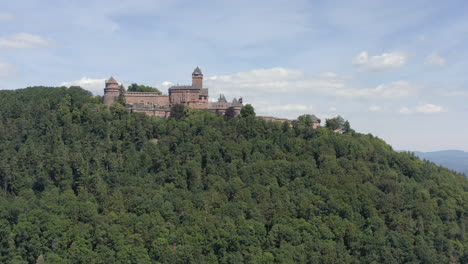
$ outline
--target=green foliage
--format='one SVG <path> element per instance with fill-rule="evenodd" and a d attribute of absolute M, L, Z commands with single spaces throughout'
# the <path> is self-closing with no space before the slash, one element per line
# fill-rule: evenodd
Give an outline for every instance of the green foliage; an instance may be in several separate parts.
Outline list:
<path fill-rule="evenodd" d="M 337 116 L 337 117 L 329 119 L 326 119 L 326 122 L 325 127 L 333 131 L 339 130 L 343 132 L 344 133 L 354 133 L 354 130 L 352 130 L 350 124 L 348 120 L 345 121 L 342 116 Z"/>
<path fill-rule="evenodd" d="M 156 88 L 148 86 L 136 84 L 135 82 L 128 87 L 128 91 L 131 92 L 152 92 L 160 94 L 162 94 L 160 90 Z"/>
<path fill-rule="evenodd" d="M 226 111 L 224 117 L 225 120 L 229 120 L 235 117 L 236 115 L 235 111 L 233 107 L 228 107 Z"/>
<path fill-rule="evenodd" d="M 256 114 L 255 115 L 254 107 L 252 105 L 248 104 L 241 108 L 240 114 L 242 118 L 255 118 Z"/>
<path fill-rule="evenodd" d="M 325 127 L 329 128 L 331 130 L 343 129 L 344 127 L 345 121 L 342 116 L 338 116 L 330 119 L 326 119 L 326 122 Z"/>
<path fill-rule="evenodd" d="M 170 115 L 171 119 L 174 119 L 179 120 L 183 118 L 186 114 L 187 110 L 185 106 L 181 104 L 177 104 L 173 106 L 172 105 Z"/>
<path fill-rule="evenodd" d="M 313 120 L 312 115 L 308 114 L 303 115 L 299 116 L 297 120 L 299 124 L 304 126 L 305 127 L 311 127 L 313 124 Z"/>
<path fill-rule="evenodd" d="M 120 91 L 117 102 L 122 105 L 125 106 L 126 104 L 125 91 L 126 93 L 124 86 L 122 85 L 120 85 Z"/>
<path fill-rule="evenodd" d="M 203 111 L 183 110 L 184 118 L 168 120 L 127 111 L 122 105 L 104 106 L 88 92 L 77 87 L 65 88 L 35 87 L 16 91 L 0 91 L 0 263 L 299 263 L 465 263 L 468 259 L 466 228 L 468 224 L 468 181 L 464 176 L 419 159 L 409 153 L 396 153 L 383 141 L 370 135 L 355 133 L 337 134 L 325 128 L 311 129 L 302 118 L 292 127 L 253 118 L 253 108 L 245 110 L 243 116 L 226 121 L 221 117 Z"/>

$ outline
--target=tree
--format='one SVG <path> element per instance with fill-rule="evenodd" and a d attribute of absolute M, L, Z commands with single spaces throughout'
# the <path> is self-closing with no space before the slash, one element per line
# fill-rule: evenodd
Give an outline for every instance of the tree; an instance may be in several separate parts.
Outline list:
<path fill-rule="evenodd" d="M 354 130 L 352 129 L 348 120 L 345 121 L 341 116 L 337 116 L 337 117 L 329 119 L 326 119 L 326 124 L 325 126 L 329 129 L 333 131 L 339 130 L 343 133 L 354 133 Z"/>
<path fill-rule="evenodd" d="M 241 110 L 240 114 L 242 118 L 255 118 L 256 114 L 255 115 L 254 107 L 250 104 L 246 104 L 248 105 L 243 106 Z"/>
<path fill-rule="evenodd" d="M 226 111 L 224 117 L 225 120 L 229 120 L 235 117 L 235 111 L 233 107 L 228 107 Z"/>
<path fill-rule="evenodd" d="M 308 114 L 297 119 L 292 130 L 287 122 L 282 125 L 253 118 L 253 108 L 243 110 L 244 116 L 227 122 L 220 116 L 178 105 L 172 110 L 184 117 L 169 120 L 130 112 L 118 102 L 107 107 L 82 90 L 67 88 L 36 87 L 11 91 L 0 91 L 0 263 L 280 263 L 468 263 L 466 228 L 468 205 L 468 180 L 462 175 L 418 158 L 410 153 L 397 153 L 382 140 L 372 136 L 353 132 L 343 136 L 326 128 L 312 129 Z M 327 121 L 329 127 L 341 127 L 337 119 Z M 353 131 L 345 120 L 342 127 L 346 131 Z"/>
<path fill-rule="evenodd" d="M 175 119 L 178 120 L 182 119 L 185 115 L 185 106 L 181 104 L 177 104 L 171 107 L 170 117 Z"/>
<path fill-rule="evenodd" d="M 304 125 L 306 127 L 311 127 L 313 124 L 313 120 L 312 115 L 308 114 L 304 114 L 306 115 L 302 115 L 298 117 L 298 121 L 300 125 Z"/>
<path fill-rule="evenodd" d="M 343 126 L 343 129 L 344 133 L 351 133 L 355 131 L 353 129 L 352 131 L 350 124 L 348 120 L 346 120 Z"/>
<path fill-rule="evenodd" d="M 330 119 L 326 119 L 326 124 L 325 126 L 329 129 L 333 131 L 339 129 L 344 129 L 345 120 L 340 116 L 338 116 Z"/>
<path fill-rule="evenodd" d="M 117 102 L 122 105 L 125 106 L 126 106 L 125 91 L 126 93 L 124 86 L 122 85 L 120 85 L 120 91 Z"/>
<path fill-rule="evenodd" d="M 160 94 L 162 94 L 160 90 L 156 88 L 148 86 L 143 85 L 139 85 L 135 83 L 133 83 L 128 87 L 128 91 L 131 92 L 152 92 Z"/>

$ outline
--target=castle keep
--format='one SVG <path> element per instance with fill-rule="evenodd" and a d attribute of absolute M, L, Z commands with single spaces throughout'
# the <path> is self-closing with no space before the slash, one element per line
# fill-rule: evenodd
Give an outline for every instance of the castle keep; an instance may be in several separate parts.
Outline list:
<path fill-rule="evenodd" d="M 196 109 L 205 109 L 220 115 L 224 115 L 230 108 L 235 115 L 239 115 L 242 105 L 242 98 L 233 100 L 232 102 L 228 102 L 222 94 L 216 102 L 209 102 L 208 97 L 208 88 L 203 88 L 203 74 L 199 67 L 196 67 L 192 74 L 192 85 L 173 86 L 168 89 L 168 95 L 163 95 L 153 92 L 128 92 L 112 77 L 105 83 L 104 94 L 104 103 L 109 105 L 117 101 L 122 92 L 125 98 L 127 108 L 133 112 L 141 112 L 151 116 L 169 117 L 170 113 L 170 108 L 175 105 L 180 104 Z"/>
<path fill-rule="evenodd" d="M 202 109 L 210 111 L 219 115 L 224 115 L 230 109 L 235 116 L 240 115 L 240 111 L 243 105 L 242 98 L 234 99 L 229 103 L 222 94 L 219 98 L 216 102 L 209 102 L 208 88 L 203 88 L 203 75 L 199 67 L 196 67 L 192 74 L 192 85 L 173 86 L 168 89 L 168 95 L 164 95 L 154 92 L 131 92 L 127 91 L 112 77 L 105 83 L 104 94 L 104 104 L 110 105 L 118 100 L 122 92 L 126 102 L 126 107 L 132 112 L 140 112 L 148 115 L 168 118 L 173 106 L 179 104 L 196 109 Z M 291 123 L 295 120 L 266 116 L 257 116 L 258 119 L 280 123 L 287 122 Z M 314 115 L 311 115 L 312 119 L 312 128 L 319 128 L 321 120 Z"/>

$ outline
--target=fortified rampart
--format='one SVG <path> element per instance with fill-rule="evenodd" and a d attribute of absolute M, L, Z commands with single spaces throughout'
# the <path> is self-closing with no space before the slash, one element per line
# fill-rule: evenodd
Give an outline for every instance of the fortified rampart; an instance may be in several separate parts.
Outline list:
<path fill-rule="evenodd" d="M 199 67 L 196 67 L 192 74 L 192 85 L 179 85 L 170 87 L 168 90 L 169 95 L 162 95 L 152 92 L 128 92 L 112 77 L 107 81 L 104 90 L 104 103 L 109 105 L 117 101 L 122 92 L 126 102 L 127 108 L 133 112 L 141 112 L 148 115 L 164 117 L 169 117 L 170 113 L 170 108 L 175 105 L 180 104 L 196 109 L 205 109 L 219 114 L 224 115 L 229 108 L 232 108 L 234 114 L 238 115 L 242 106 L 242 99 L 235 99 L 231 102 L 227 102 L 223 95 L 217 102 L 209 102 L 208 88 L 203 88 L 203 74 Z"/>
<path fill-rule="evenodd" d="M 168 95 L 163 95 L 153 92 L 128 92 L 112 77 L 105 83 L 104 94 L 104 103 L 109 105 L 117 101 L 122 92 L 126 102 L 126 107 L 132 112 L 137 112 L 144 113 L 151 116 L 157 116 L 167 118 L 170 116 L 170 108 L 175 105 L 180 104 L 196 109 L 204 109 L 220 115 L 225 115 L 230 108 L 234 115 L 239 115 L 243 104 L 242 98 L 237 99 L 235 98 L 229 103 L 222 94 L 219 98 L 216 102 L 209 102 L 209 97 L 208 88 L 203 88 L 203 74 L 200 68 L 196 67 L 192 74 L 192 85 L 179 85 L 173 86 L 168 89 Z M 263 120 L 282 123 L 287 121 L 292 123 L 295 120 L 265 116 L 259 116 L 258 118 Z M 314 115 L 312 115 L 313 121 L 313 128 L 320 127 L 320 120 Z"/>

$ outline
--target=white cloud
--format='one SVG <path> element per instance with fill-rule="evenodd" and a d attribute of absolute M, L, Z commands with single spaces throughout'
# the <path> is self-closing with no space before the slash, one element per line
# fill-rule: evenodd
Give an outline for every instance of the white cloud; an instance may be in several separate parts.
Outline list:
<path fill-rule="evenodd" d="M 268 111 L 306 111 L 311 110 L 314 108 L 312 106 L 300 104 L 287 104 L 283 105 L 269 105 L 261 107 L 263 110 Z"/>
<path fill-rule="evenodd" d="M 93 79 L 85 77 L 82 77 L 84 78 L 78 80 L 66 82 L 62 82 L 59 86 L 68 86 L 66 87 L 73 86 L 79 86 L 85 89 L 90 91 L 94 94 L 103 94 L 103 90 L 105 86 L 105 83 L 106 79 Z"/>
<path fill-rule="evenodd" d="M 446 62 L 446 60 L 438 54 L 434 52 L 428 56 L 427 56 L 425 61 L 426 65 L 435 66 L 445 66 Z"/>
<path fill-rule="evenodd" d="M 336 73 L 332 72 L 323 72 L 319 74 L 319 77 L 324 78 L 337 78 L 340 76 Z"/>
<path fill-rule="evenodd" d="M 165 81 L 160 84 L 161 85 L 156 85 L 156 86 L 163 94 L 167 94 L 167 92 L 170 87 L 175 85 L 175 83 L 169 81 Z"/>
<path fill-rule="evenodd" d="M 416 107 L 416 111 L 420 113 L 438 113 L 445 112 L 448 110 L 444 107 L 432 104 L 425 104 Z"/>
<path fill-rule="evenodd" d="M 374 112 L 380 112 L 382 109 L 382 107 L 377 105 L 373 105 L 369 107 L 369 111 Z"/>
<path fill-rule="evenodd" d="M 233 81 L 244 80 L 250 80 L 258 82 L 266 82 L 273 81 L 294 80 L 299 79 L 304 77 L 304 73 L 300 71 L 296 70 L 279 67 L 274 68 L 266 69 L 256 69 L 249 71 L 245 72 L 241 72 L 230 75 L 218 76 L 208 77 L 209 80 Z"/>
<path fill-rule="evenodd" d="M 400 114 L 410 114 L 414 112 L 407 107 L 401 107 L 399 111 Z"/>
<path fill-rule="evenodd" d="M 335 89 L 322 89 L 317 92 L 325 94 L 341 97 L 367 98 L 386 99 L 391 99 L 409 97 L 415 95 L 422 86 L 402 80 L 393 82 L 381 84 L 373 88 L 357 88 L 347 84 L 343 81 L 341 86 L 335 86 Z"/>
<path fill-rule="evenodd" d="M 373 89 L 365 89 L 362 91 L 367 91 L 370 96 L 390 98 L 396 98 L 409 97 L 416 94 L 415 93 L 422 87 L 418 85 L 404 80 L 403 80 L 382 84 Z"/>
<path fill-rule="evenodd" d="M 5 12 L 0 12 L 0 21 L 9 21 L 15 19 L 15 18 L 14 14 Z"/>
<path fill-rule="evenodd" d="M 272 103 L 268 101 L 258 101 L 254 103 L 256 112 L 260 115 L 274 116 L 279 117 L 283 117 L 287 116 L 292 118 L 296 118 L 298 116 L 309 113 L 309 114 L 315 112 L 316 108 L 312 105 L 302 104 L 282 104 Z"/>
<path fill-rule="evenodd" d="M 37 35 L 34 35 L 26 33 L 19 33 L 12 35 L 8 36 L 0 37 L 0 48 L 20 48 L 24 49 L 27 48 L 31 48 L 48 47 L 54 44 L 55 42 Z"/>
<path fill-rule="evenodd" d="M 250 71 L 237 73 L 228 75 L 216 76 L 209 77 L 205 79 L 205 84 L 216 92 L 234 96 L 241 94 L 247 95 L 274 94 L 278 94 L 291 92 L 293 90 L 304 90 L 303 84 L 299 83 L 305 81 L 304 73 L 300 71 L 278 67 L 277 68 L 263 69 L 255 69 Z"/>
<path fill-rule="evenodd" d="M 0 79 L 8 78 L 17 75 L 20 71 L 16 67 L 8 63 L 2 62 L 0 62 Z"/>
<path fill-rule="evenodd" d="M 169 81 L 164 81 L 161 85 L 161 86 L 166 87 L 170 87 L 174 85 L 175 84 Z"/>
<path fill-rule="evenodd" d="M 370 56 L 367 51 L 363 51 L 352 60 L 352 63 L 357 66 L 364 70 L 373 71 L 381 71 L 398 68 L 403 66 L 406 64 L 407 58 L 405 54 L 397 52 L 389 53 L 383 53 L 382 55 Z"/>
<path fill-rule="evenodd" d="M 282 68 L 272 68 L 270 69 L 260 69 L 228 75 L 216 76 L 206 78 L 205 83 L 215 94 L 222 93 L 228 96 L 236 96 L 243 95 L 249 97 L 255 97 L 275 94 L 280 95 L 302 94 L 304 96 L 313 96 L 317 94 L 341 97 L 383 98 L 395 98 L 408 97 L 416 94 L 420 86 L 403 80 L 379 85 L 373 88 L 357 88 L 346 82 L 346 78 L 342 78 L 336 74 L 322 74 L 317 78 L 308 78 L 305 73 L 297 70 Z"/>
<path fill-rule="evenodd" d="M 399 113 L 404 114 L 413 114 L 417 113 L 428 114 L 432 114 L 446 112 L 448 111 L 448 109 L 442 106 L 431 104 L 423 104 L 412 108 L 405 107 L 401 107 L 399 111 Z"/>

